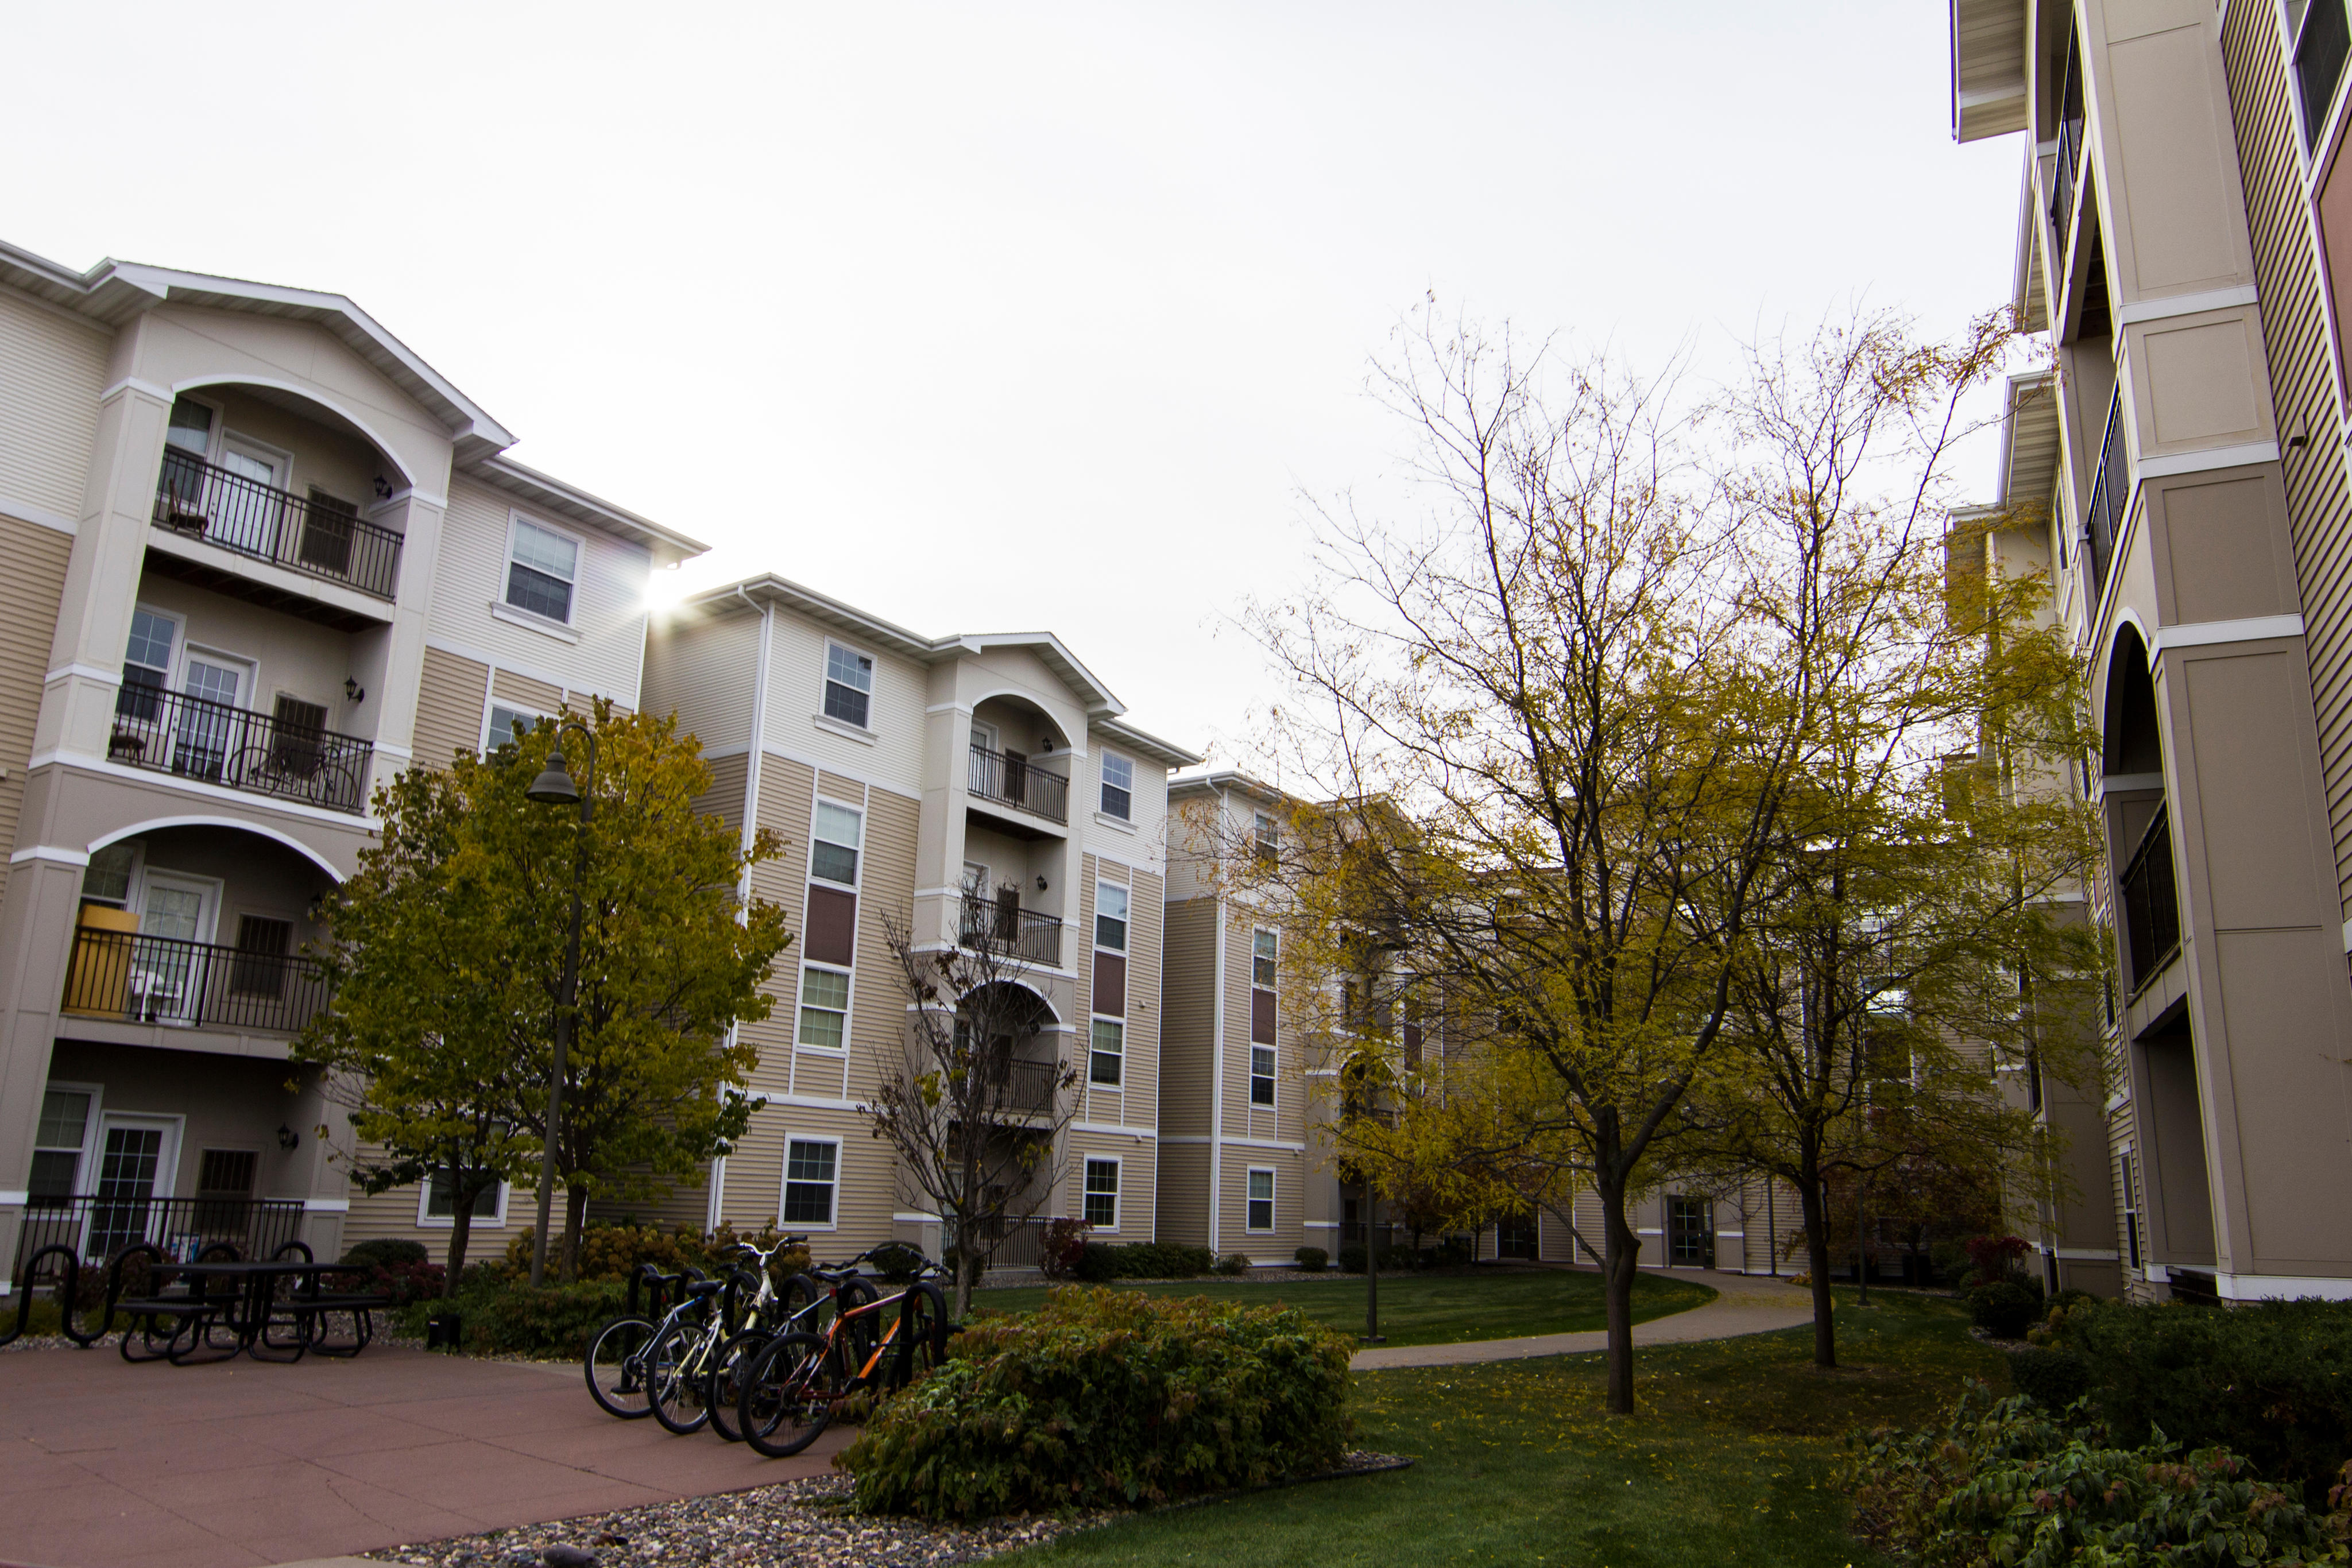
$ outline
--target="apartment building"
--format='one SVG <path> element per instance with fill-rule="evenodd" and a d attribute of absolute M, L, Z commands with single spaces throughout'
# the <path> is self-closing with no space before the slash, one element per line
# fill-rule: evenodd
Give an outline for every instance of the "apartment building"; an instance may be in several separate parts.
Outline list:
<path fill-rule="evenodd" d="M 769 984 L 777 1004 L 770 1019 L 742 1026 L 760 1049 L 751 1091 L 766 1103 L 701 1191 L 677 1193 L 664 1217 L 698 1224 L 778 1225 L 814 1235 L 820 1256 L 845 1256 L 895 1237 L 936 1256 L 953 1240 L 857 1110 L 908 1048 L 908 993 L 889 939 L 895 926 L 920 951 L 955 946 L 985 932 L 1005 950 L 1038 1004 L 1036 1032 L 1008 1069 L 1045 1103 L 1056 1061 L 1077 1065 L 1079 1100 L 1048 1166 L 1057 1183 L 1035 1194 L 1039 1215 L 1084 1216 L 1106 1241 L 1151 1240 L 1162 1206 L 1162 932 L 1168 882 L 1168 772 L 1200 758 L 1132 726 L 1117 698 L 1055 636 L 1041 632 L 923 636 L 794 583 L 769 575 L 696 594 L 656 620 L 646 652 L 645 701 L 700 737 L 715 782 L 701 805 L 751 833 L 772 830 L 786 852 L 754 870 L 751 891 L 784 908 L 794 939 Z M 1035 1262 L 1035 1226 L 1003 1237 L 996 1267 Z"/>
<path fill-rule="evenodd" d="M 327 999 L 317 967 L 302 956 L 316 901 L 350 873 L 373 834 L 370 792 L 397 769 L 445 761 L 506 721 L 603 697 L 637 707 L 649 574 L 702 549 L 693 539 L 510 460 L 514 436 L 358 306 L 340 296 L 110 261 L 81 273 L 0 244 L 0 1263 L 55 1241 L 99 1257 L 137 1239 L 181 1248 L 215 1236 L 265 1249 L 299 1238 L 325 1256 L 357 1234 L 433 1234 L 449 1222 L 429 1190 L 361 1198 L 330 1153 L 350 1133 L 312 1072 L 289 1064 L 289 1040 Z M 506 1225 L 504 1194 L 483 1223 Z"/>
<path fill-rule="evenodd" d="M 2107 851 L 2090 901 L 2116 935 L 2106 1092 L 2096 1106 L 2053 1104 L 2075 1129 L 2086 1211 L 2046 1218 L 2044 1258 L 2074 1283 L 2113 1279 L 2132 1297 L 2352 1296 L 2352 1215 L 2334 1200 L 2352 1155 L 2352 998 L 2347 985 L 2352 862 L 2352 576 L 2347 576 L 2345 358 L 2337 290 L 2352 272 L 2334 164 L 2342 141 L 2347 31 L 2343 0 L 1957 0 L 1952 12 L 1952 123 L 1960 141 L 2022 132 L 2012 296 L 2023 321 L 2049 345 L 2052 374 L 2011 383 L 1998 503 L 2016 522 L 1989 544 L 1997 560 L 2050 570 L 2053 607 L 2090 664 L 2102 750 L 2069 772 L 2104 821 Z"/>

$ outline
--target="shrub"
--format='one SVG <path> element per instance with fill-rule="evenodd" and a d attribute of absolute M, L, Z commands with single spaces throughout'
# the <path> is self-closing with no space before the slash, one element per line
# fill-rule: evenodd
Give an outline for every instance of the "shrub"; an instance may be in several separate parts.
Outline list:
<path fill-rule="evenodd" d="M 960 1272 L 962 1265 L 961 1254 L 958 1249 L 949 1248 L 944 1249 L 941 1261 L 952 1279 Z M 975 1285 L 985 1277 L 989 1259 L 982 1255 L 978 1260 L 979 1266 L 974 1275 Z"/>
<path fill-rule="evenodd" d="M 366 1265 L 379 1270 L 404 1266 L 425 1264 L 430 1261 L 430 1255 L 425 1245 L 412 1239 L 394 1238 L 379 1238 L 358 1242 L 346 1250 L 340 1261 L 355 1265 Z"/>
<path fill-rule="evenodd" d="M 477 1270 L 468 1268 L 461 1291 L 446 1301 L 419 1300 L 396 1312 L 405 1332 L 421 1337 L 425 1317 L 446 1305 L 462 1314 L 464 1347 L 472 1354 L 502 1354 L 573 1358 L 583 1355 L 594 1331 L 626 1310 L 626 1287 L 611 1281 L 543 1286 L 534 1291 L 526 1281 L 478 1281 Z"/>
<path fill-rule="evenodd" d="M 1213 1267 L 1214 1272 L 1221 1276 L 1236 1277 L 1247 1274 L 1252 1267 L 1252 1260 L 1244 1255 L 1238 1253 L 1231 1253 L 1216 1259 Z"/>
<path fill-rule="evenodd" d="M 1207 1249 L 1170 1242 L 1140 1242 L 1122 1246 L 1088 1242 L 1084 1247 L 1074 1271 L 1079 1280 L 1092 1284 L 1120 1279 L 1186 1279 L 1211 1272 L 1216 1266 L 1216 1256 Z"/>
<path fill-rule="evenodd" d="M 369 1289 L 389 1297 L 396 1307 L 440 1297 L 445 1293 L 446 1268 L 441 1264 L 419 1261 L 408 1261 L 376 1266 L 372 1272 Z"/>
<path fill-rule="evenodd" d="M 2057 1326 L 2058 1343 L 2084 1355 L 2091 1370 L 2091 1408 L 2117 1443 L 2140 1444 L 2160 1434 L 2192 1447 L 2223 1446 L 2248 1458 L 2267 1479 L 2301 1486 L 2306 1501 L 2315 1504 L 2352 1454 L 2352 1303 L 2299 1301 L 2260 1302 L 2223 1310 L 2177 1303 L 2133 1307 L 2116 1303 L 2070 1307 Z"/>
<path fill-rule="evenodd" d="M 929 1261 L 920 1249 L 905 1242 L 893 1240 L 872 1249 L 867 1258 L 868 1264 L 886 1281 L 894 1284 L 910 1283 Z"/>
<path fill-rule="evenodd" d="M 625 1281 L 643 1264 L 650 1263 L 666 1274 L 691 1268 L 709 1275 L 734 1264 L 733 1250 L 739 1240 L 749 1240 L 762 1248 L 772 1245 L 782 1235 L 771 1225 L 755 1233 L 740 1233 L 725 1226 L 705 1236 L 682 1224 L 667 1231 L 655 1225 L 591 1222 L 582 1235 L 578 1278 L 580 1281 Z M 510 1239 L 505 1257 L 506 1268 L 515 1275 L 528 1275 L 532 1249 L 533 1233 L 528 1229 Z M 779 1282 L 810 1265 L 807 1249 L 796 1247 L 777 1256 L 773 1269 Z M 549 1260 L 551 1272 L 566 1244 L 568 1234 L 549 1238 Z"/>
<path fill-rule="evenodd" d="M 1971 1289 L 1967 1297 L 1971 1322 L 1997 1339 L 2019 1340 L 2039 1314 L 2039 1300 L 2022 1286 L 2011 1281 L 2000 1281 Z"/>
<path fill-rule="evenodd" d="M 1339 1268 L 1344 1271 L 1360 1273 L 1366 1270 L 1366 1253 L 1363 1246 L 1351 1244 L 1341 1248 L 1339 1254 Z M 1397 1249 L 1382 1249 L 1378 1257 L 1379 1268 L 1384 1271 L 1399 1271 L 1412 1267 L 1412 1255 Z"/>
<path fill-rule="evenodd" d="M 1966 1284 L 1972 1286 L 1988 1285 L 1998 1281 L 2021 1280 L 2022 1260 L 2031 1250 L 2030 1244 L 2019 1237 L 2008 1236 L 2000 1238 L 1978 1237 L 1964 1243 L 1972 1271 Z"/>
<path fill-rule="evenodd" d="M 1324 1249 L 1304 1245 L 1295 1251 L 1294 1258 L 1298 1268 L 1305 1271 L 1315 1272 L 1324 1271 L 1328 1267 L 1329 1256 Z"/>
<path fill-rule="evenodd" d="M 1470 1239 L 1462 1237 L 1450 1237 L 1442 1240 L 1434 1250 L 1433 1264 L 1439 1267 L 1458 1267 L 1471 1264 L 1475 1260 L 1475 1248 Z"/>
<path fill-rule="evenodd" d="M 1041 1270 L 1049 1280 L 1063 1281 L 1073 1277 L 1091 1230 L 1090 1225 L 1081 1218 L 1056 1218 L 1047 1222 L 1043 1240 L 1040 1265 Z"/>
<path fill-rule="evenodd" d="M 861 1511 L 971 1519 L 1019 1511 L 1150 1504 L 1309 1473 L 1336 1464 L 1349 1438 L 1348 1342 L 1294 1310 L 1072 1288 L 1056 1289 L 1034 1314 L 991 1319 L 956 1336 L 943 1365 L 887 1402 L 835 1462 L 856 1478 L 855 1504 Z"/>
<path fill-rule="evenodd" d="M 2080 1353 L 2064 1349 L 2029 1347 L 2010 1352 L 2011 1384 L 2017 1393 L 2030 1397 L 2052 1411 L 2063 1411 L 2088 1394 L 2092 1379 L 2090 1364 Z"/>
<path fill-rule="evenodd" d="M 2020 1396 L 1996 1402 L 1985 1385 L 1972 1381 L 1941 1432 L 1853 1434 L 1835 1479 L 1853 1495 L 1855 1530 L 1888 1552 L 1938 1568 L 1994 1563 L 2134 1564 L 2174 1561 L 2279 1565 L 2345 1561 L 2346 1515 L 2316 1516 L 2288 1492 L 2254 1479 L 2246 1459 L 2221 1448 L 2203 1448 L 2179 1460 L 2176 1445 L 2160 1440 L 2135 1449 L 2105 1447 L 2093 1429 Z"/>

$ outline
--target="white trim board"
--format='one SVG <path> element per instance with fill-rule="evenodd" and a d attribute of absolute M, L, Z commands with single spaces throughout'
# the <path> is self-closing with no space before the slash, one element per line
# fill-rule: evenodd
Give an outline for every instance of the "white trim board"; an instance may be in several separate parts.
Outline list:
<path fill-rule="evenodd" d="M 2152 652 L 2159 655 L 2167 649 L 2204 646 L 2303 636 L 2305 632 L 2304 617 L 2299 612 L 2274 615 L 2175 624 L 2152 630 Z"/>
<path fill-rule="evenodd" d="M 2126 326 L 2142 322 L 2257 304 L 2257 291 L 2254 286 L 2247 285 L 2189 295 L 2138 300 L 2123 305 L 2116 313 L 2117 324 Z"/>

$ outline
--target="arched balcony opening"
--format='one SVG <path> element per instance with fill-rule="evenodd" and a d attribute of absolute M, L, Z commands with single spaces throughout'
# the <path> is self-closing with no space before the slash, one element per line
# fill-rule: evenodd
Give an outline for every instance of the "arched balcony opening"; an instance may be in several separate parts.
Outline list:
<path fill-rule="evenodd" d="M 2126 989 L 2137 995 L 2180 949 L 2181 924 L 2165 781 L 2165 757 L 2150 663 L 2138 632 L 2127 624 L 2117 633 L 2110 656 L 2106 685 L 2103 767 L 2110 852 Z"/>

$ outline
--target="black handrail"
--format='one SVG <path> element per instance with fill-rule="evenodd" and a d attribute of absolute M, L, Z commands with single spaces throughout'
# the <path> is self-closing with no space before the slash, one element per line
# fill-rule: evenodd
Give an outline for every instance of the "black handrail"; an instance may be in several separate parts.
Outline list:
<path fill-rule="evenodd" d="M 2084 120 L 2084 89 L 2079 54 L 2078 27 L 2070 16 L 2056 107 L 2056 160 L 2053 178 L 2052 202 L 2049 214 L 2054 233 L 2053 250 L 2063 264 L 2065 256 L 2082 153 Z M 2057 270 L 2062 277 L 2067 274 L 2063 265 Z"/>
<path fill-rule="evenodd" d="M 165 449 L 152 519 L 156 526 L 195 536 L 231 551 L 335 582 L 387 601 L 394 597 L 403 535 L 358 517 L 355 508 L 323 497 L 301 497 L 229 471 L 173 447 Z"/>
<path fill-rule="evenodd" d="M 1056 1082 L 1060 1073 L 1060 1063 L 1000 1055 L 988 1064 L 988 1079 L 999 1090 L 998 1109 L 1019 1114 L 1044 1114 L 1052 1111 Z"/>
<path fill-rule="evenodd" d="M 2121 386 L 2119 382 L 2112 396 L 2105 423 L 2099 458 L 2084 521 L 2084 556 L 2091 562 L 2091 599 L 2095 607 L 2102 595 L 2129 502 L 2130 487 L 2121 413 Z"/>
<path fill-rule="evenodd" d="M 2131 970 L 2130 986 L 2136 995 L 2179 947 L 2180 939 L 2179 912 L 2167 808 L 2160 806 L 2141 839 L 2120 880 Z"/>
<path fill-rule="evenodd" d="M 298 1033 L 331 999 L 323 967 L 310 958 L 85 925 L 77 927 L 62 1007 L 68 1012 L 137 1022 L 211 1025 L 287 1034 Z"/>
<path fill-rule="evenodd" d="M 1005 897 L 992 899 L 969 891 L 963 895 L 958 941 L 967 946 L 990 944 L 1010 957 L 1055 967 L 1060 961 L 1062 923 L 1059 917 L 1021 908 Z"/>
<path fill-rule="evenodd" d="M 1046 769 L 1026 758 L 976 746 L 971 747 L 969 793 L 1012 806 L 1065 825 L 1068 819 L 1068 779 Z"/>
<path fill-rule="evenodd" d="M 108 755 L 111 761 L 354 813 L 365 809 L 373 747 L 370 741 L 127 678 L 119 693 Z"/>

